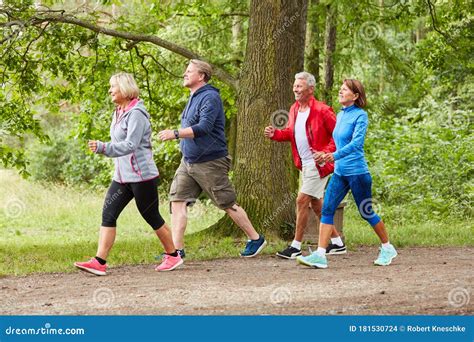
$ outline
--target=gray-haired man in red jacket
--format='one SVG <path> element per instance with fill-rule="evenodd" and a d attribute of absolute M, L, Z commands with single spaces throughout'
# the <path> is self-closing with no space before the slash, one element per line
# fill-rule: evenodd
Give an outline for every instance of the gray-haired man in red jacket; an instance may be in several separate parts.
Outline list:
<path fill-rule="evenodd" d="M 296 167 L 302 171 L 302 185 L 297 198 L 297 216 L 295 237 L 291 244 L 284 250 L 277 253 L 281 258 L 294 259 L 301 254 L 301 246 L 306 225 L 308 221 L 308 208 L 310 204 L 316 215 L 320 218 L 324 192 L 329 176 L 334 170 L 334 163 L 325 163 L 320 160 L 320 154 L 335 152 L 335 145 L 332 137 L 332 133 L 336 123 L 336 117 L 331 107 L 315 99 L 314 94 L 315 80 L 314 76 L 306 72 L 296 73 L 293 88 L 295 96 L 295 102 L 290 109 L 286 128 L 280 130 L 270 126 L 266 127 L 264 133 L 266 137 L 279 142 L 290 141 L 292 149 L 293 159 Z M 333 254 L 341 254 L 346 252 L 346 248 L 335 228 L 331 240 L 332 240 L 327 252 Z"/>

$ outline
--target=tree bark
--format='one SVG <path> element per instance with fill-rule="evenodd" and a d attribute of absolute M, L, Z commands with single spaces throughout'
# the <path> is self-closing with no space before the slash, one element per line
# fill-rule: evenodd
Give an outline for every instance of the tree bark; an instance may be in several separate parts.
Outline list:
<path fill-rule="evenodd" d="M 325 48 L 324 71 L 324 82 L 323 99 L 328 105 L 332 105 L 331 94 L 334 81 L 334 63 L 333 59 L 336 46 L 336 36 L 337 10 L 335 4 L 330 4 L 332 5 L 327 5 L 325 41 Z"/>
<path fill-rule="evenodd" d="M 298 186 L 297 171 L 292 162 L 289 144 L 270 141 L 263 136 L 264 127 L 271 124 L 272 113 L 285 113 L 294 101 L 292 89 L 295 73 L 302 70 L 304 58 L 304 45 L 306 26 L 307 0 L 256 0 L 251 2 L 250 16 L 246 55 L 239 83 L 236 152 L 234 163 L 235 174 L 234 183 L 238 191 L 238 202 L 246 211 L 257 230 L 261 232 L 278 231 L 285 223 L 295 224 L 295 196 Z"/>
<path fill-rule="evenodd" d="M 317 98 L 321 98 L 321 94 L 320 65 L 320 50 L 322 46 L 321 41 L 321 31 L 319 25 L 321 14 L 320 0 L 312 0 L 308 11 L 307 32 L 305 67 L 306 71 L 314 75 L 316 81 L 315 92 Z"/>

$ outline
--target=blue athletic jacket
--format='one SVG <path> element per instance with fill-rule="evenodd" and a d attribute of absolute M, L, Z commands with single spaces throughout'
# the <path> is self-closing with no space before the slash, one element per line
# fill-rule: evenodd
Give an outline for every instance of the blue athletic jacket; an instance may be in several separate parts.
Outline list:
<path fill-rule="evenodd" d="M 354 105 L 342 109 L 342 110 L 337 116 L 336 125 L 333 132 L 333 136 L 336 147 L 336 151 L 333 155 L 335 160 L 335 167 L 334 172 L 339 175 L 344 176 L 356 175 L 368 173 L 369 171 L 364 155 L 364 145 L 365 137 L 368 126 L 368 115 L 364 110 Z"/>
<path fill-rule="evenodd" d="M 224 157 L 228 155 L 227 144 L 224 131 L 225 125 L 225 116 L 222 103 L 218 89 L 210 85 L 206 84 L 191 95 L 181 117 L 181 128 L 191 127 L 194 133 L 194 138 L 181 139 L 180 144 L 180 148 L 186 162 L 191 163 L 200 163 L 217 159 Z"/>

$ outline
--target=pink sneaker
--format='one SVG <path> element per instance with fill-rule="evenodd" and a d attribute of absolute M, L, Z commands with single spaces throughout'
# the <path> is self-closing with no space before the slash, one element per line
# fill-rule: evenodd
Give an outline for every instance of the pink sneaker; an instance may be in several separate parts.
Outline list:
<path fill-rule="evenodd" d="M 164 254 L 162 263 L 155 268 L 156 271 L 169 271 L 173 270 L 182 264 L 183 264 L 183 260 L 179 254 L 178 254 L 177 258 L 167 254 Z"/>
<path fill-rule="evenodd" d="M 103 265 L 102 265 L 94 258 L 93 258 L 86 262 L 75 262 L 74 265 L 75 266 L 80 269 L 87 272 L 97 275 L 101 276 L 106 275 L 107 264 Z"/>

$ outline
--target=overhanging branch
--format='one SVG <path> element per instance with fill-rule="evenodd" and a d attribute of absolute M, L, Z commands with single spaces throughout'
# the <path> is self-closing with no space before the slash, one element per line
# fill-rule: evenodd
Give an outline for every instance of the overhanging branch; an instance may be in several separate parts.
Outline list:
<path fill-rule="evenodd" d="M 35 25 L 46 23 L 62 23 L 76 25 L 88 29 L 97 33 L 124 39 L 136 42 L 148 42 L 166 49 L 179 55 L 189 59 L 197 59 L 204 60 L 212 65 L 216 77 L 233 88 L 237 90 L 238 81 L 224 69 L 212 63 L 196 53 L 184 47 L 152 35 L 141 34 L 126 32 L 105 28 L 75 17 L 62 15 L 50 15 L 48 16 L 32 18 L 31 23 Z"/>

